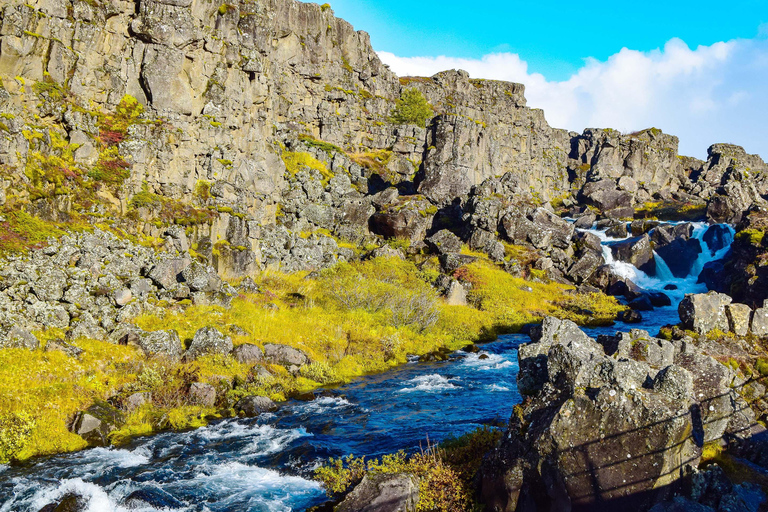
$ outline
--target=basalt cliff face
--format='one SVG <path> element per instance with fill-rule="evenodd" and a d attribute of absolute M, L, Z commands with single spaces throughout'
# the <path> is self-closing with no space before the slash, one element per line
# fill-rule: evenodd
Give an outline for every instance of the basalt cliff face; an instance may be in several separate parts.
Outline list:
<path fill-rule="evenodd" d="M 472 234 L 467 205 L 481 183 L 503 178 L 514 185 L 519 198 L 541 207 L 554 199 L 567 207 L 582 199 L 610 217 L 629 217 L 644 203 L 676 201 L 709 209 L 712 219 L 736 221 L 750 204 L 761 201 L 767 185 L 753 177 L 765 170 L 764 162 L 735 146 L 713 145 L 707 162 L 677 156 L 677 139 L 653 129 L 626 136 L 612 130 L 587 130 L 581 135 L 549 127 L 542 111 L 526 107 L 523 85 L 470 79 L 465 72 L 448 71 L 429 78 L 398 78 L 377 58 L 367 35 L 334 16 L 329 7 L 286 0 L 224 3 L 183 0 L 101 2 L 45 0 L 34 3 L 10 2 L 3 7 L 0 33 L 1 125 L 2 206 L 22 208 L 55 220 L 67 220 L 73 211 L 133 217 L 119 224 L 130 232 L 162 237 L 165 225 L 183 219 L 195 250 L 225 276 L 241 276 L 270 265 L 290 270 L 321 267 L 352 256 L 336 240 L 360 241 L 374 234 L 395 234 L 416 240 L 444 225 L 468 239 Z M 435 109 L 426 127 L 394 124 L 389 119 L 394 103 L 408 87 L 419 89 Z M 167 208 L 168 200 L 212 215 L 181 219 Z M 82 177 L 94 197 L 84 200 L 74 177 L 46 168 L 52 166 Z M 416 213 L 419 219 L 372 218 L 390 210 Z M 144 111 L 132 117 L 124 98 L 134 98 Z M 330 232 L 337 240 L 305 235 L 320 229 Z M 390 186 L 398 189 L 377 200 L 372 198 Z M 499 225 L 486 227 L 495 236 Z"/>

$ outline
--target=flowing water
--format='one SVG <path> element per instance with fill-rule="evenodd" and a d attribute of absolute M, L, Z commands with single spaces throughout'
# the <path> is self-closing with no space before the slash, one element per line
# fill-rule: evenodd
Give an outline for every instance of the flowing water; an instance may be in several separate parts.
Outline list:
<path fill-rule="evenodd" d="M 302 510 L 325 502 L 324 490 L 310 478 L 313 470 L 329 458 L 349 454 L 374 456 L 401 450 L 416 450 L 429 439 L 434 442 L 474 430 L 479 425 L 506 420 L 520 397 L 516 388 L 517 346 L 530 340 L 525 335 L 509 335 L 482 346 L 481 353 L 456 352 L 449 361 L 426 363 L 414 361 L 383 374 L 367 376 L 328 392 L 311 402 L 289 401 L 278 412 L 255 419 L 227 419 L 193 431 L 166 433 L 134 440 L 130 445 L 120 448 L 96 448 L 75 453 L 36 459 L 17 467 L 0 466 L 0 512 L 37 510 L 73 491 L 90 498 L 89 512 L 130 511 L 279 511 Z M 657 275 L 651 278 L 631 265 L 614 261 L 607 244 L 616 241 L 595 230 L 606 246 L 604 255 L 615 271 L 649 290 L 663 291 L 672 297 L 673 306 L 644 313 L 643 323 L 630 326 L 645 329 L 655 334 L 662 325 L 678 322 L 677 305 L 685 294 L 707 291 L 695 281 L 705 262 L 723 257 L 728 247 L 713 254 L 702 240 L 702 252 L 690 276 L 681 280 L 672 276 L 663 260 L 657 257 Z M 131 509 L 126 504 L 126 498 L 138 490 L 150 505 Z M 611 334 L 627 326 L 619 324 L 608 328 L 586 329 L 590 335 Z M 701 241 L 707 226 L 697 223 L 693 236 Z M 677 285 L 677 291 L 663 290 L 669 284 Z"/>

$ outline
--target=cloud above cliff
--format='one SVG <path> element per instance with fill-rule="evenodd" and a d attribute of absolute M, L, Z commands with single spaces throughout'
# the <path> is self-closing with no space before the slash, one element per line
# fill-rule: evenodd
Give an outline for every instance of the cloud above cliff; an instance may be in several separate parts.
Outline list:
<path fill-rule="evenodd" d="M 541 74 L 529 72 L 527 63 L 516 53 L 492 53 L 479 59 L 465 59 L 442 56 L 403 58 L 383 51 L 378 54 L 399 76 L 429 76 L 446 69 L 465 69 L 472 77 L 520 82 L 526 85 L 528 106 L 544 109 L 547 120 L 553 126 L 579 131 L 587 127 L 611 127 L 627 132 L 654 126 L 679 137 L 681 154 L 705 158 L 707 146 L 717 142 L 736 143 L 768 160 L 768 28 L 762 27 L 757 39 L 722 42 L 690 49 L 681 39 L 672 39 L 662 48 L 646 53 L 625 48 L 604 61 L 588 58 L 580 69 L 565 81 L 549 81 Z"/>

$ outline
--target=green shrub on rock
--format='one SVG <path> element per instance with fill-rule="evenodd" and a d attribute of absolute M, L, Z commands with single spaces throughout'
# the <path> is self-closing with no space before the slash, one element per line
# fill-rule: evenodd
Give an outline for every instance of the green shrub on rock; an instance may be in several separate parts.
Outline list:
<path fill-rule="evenodd" d="M 420 127 L 424 127 L 426 123 L 433 115 L 434 111 L 420 91 L 414 88 L 410 88 L 402 92 L 400 99 L 397 100 L 391 115 L 392 122 L 396 124 L 412 124 Z"/>

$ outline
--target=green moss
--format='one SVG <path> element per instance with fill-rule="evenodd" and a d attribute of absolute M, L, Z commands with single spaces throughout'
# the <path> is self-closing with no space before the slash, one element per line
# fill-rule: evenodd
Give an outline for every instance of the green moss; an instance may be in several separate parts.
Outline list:
<path fill-rule="evenodd" d="M 322 184 L 326 184 L 334 175 L 325 165 L 310 154 L 305 152 L 297 152 L 283 151 L 282 158 L 288 172 L 292 175 L 296 175 L 299 171 L 308 169 L 320 172 Z"/>
<path fill-rule="evenodd" d="M 335 153 L 344 153 L 344 151 L 339 147 L 333 144 L 322 141 L 308 135 L 302 134 L 298 137 L 304 144 L 310 147 L 315 147 L 320 149 L 324 151 L 331 156 Z"/>
<path fill-rule="evenodd" d="M 749 243 L 749 244 L 755 246 L 760 246 L 762 243 L 765 236 L 765 232 L 761 230 L 755 229 L 749 229 L 738 232 L 735 237 L 737 241 Z"/>
<path fill-rule="evenodd" d="M 329 3 L 325 3 L 321 5 L 321 11 L 325 12 L 331 9 L 331 5 Z"/>

